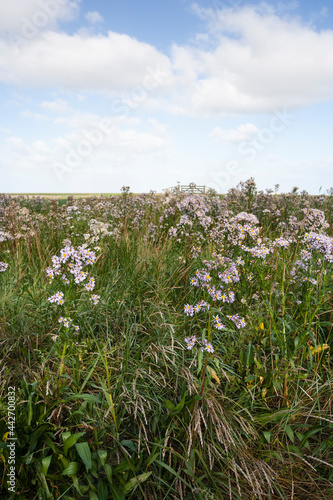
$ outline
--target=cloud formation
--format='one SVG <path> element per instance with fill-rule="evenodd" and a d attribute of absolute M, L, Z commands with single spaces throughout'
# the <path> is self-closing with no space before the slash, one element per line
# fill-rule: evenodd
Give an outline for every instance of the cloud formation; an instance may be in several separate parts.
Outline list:
<path fill-rule="evenodd" d="M 207 115 L 226 112 L 266 112 L 281 106 L 288 107 L 297 107 L 333 99 L 333 30 L 317 32 L 311 27 L 303 25 L 299 20 L 287 20 L 277 16 L 271 8 L 244 7 L 237 9 L 223 9 L 216 11 L 208 9 L 200 9 L 200 15 L 206 18 L 209 45 L 206 40 L 197 46 L 174 46 L 172 54 L 173 65 L 184 88 L 181 99 L 184 103 L 184 112 L 191 108 L 194 113 Z"/>
<path fill-rule="evenodd" d="M 80 0 L 17 0 L 13 1 L 4 1 L 0 2 L 0 33 L 12 33 L 24 37 L 25 31 L 28 27 L 35 26 L 39 30 L 55 28 L 59 21 L 68 21 L 75 17 L 79 11 Z"/>
<path fill-rule="evenodd" d="M 32 170 L 38 169 L 42 172 L 53 172 L 61 181 L 64 176 L 73 173 L 77 174 L 84 168 L 94 171 L 95 165 L 100 165 L 104 171 L 119 165 L 129 167 L 141 158 L 154 154 L 159 154 L 168 143 L 169 139 L 164 127 L 154 120 L 143 122 L 139 119 L 122 117 L 106 116 L 78 112 L 73 110 L 72 114 L 56 118 L 55 123 L 61 126 L 62 134 L 50 140 L 40 140 L 29 142 L 19 137 L 12 135 L 6 138 L 0 156 L 0 163 L 8 167 Z"/>
<path fill-rule="evenodd" d="M 104 21 L 103 18 L 99 12 L 95 11 L 90 11 L 92 12 L 88 12 L 85 14 L 85 18 L 92 24 L 96 24 L 101 23 Z"/>
<path fill-rule="evenodd" d="M 18 47 L 4 39 L 0 40 L 0 81 L 4 84 L 38 88 L 61 87 L 66 89 L 107 91 L 114 90 L 120 91 L 142 84 L 144 79 L 154 68 L 161 67 L 168 69 L 169 65 L 167 57 L 150 45 L 139 41 L 127 35 L 109 32 L 107 36 L 76 34 L 72 36 L 65 33 L 59 33 L 49 31 L 27 44 Z"/>
<path fill-rule="evenodd" d="M 302 24 L 300 20 L 280 17 L 270 8 L 248 6 L 236 9 L 226 8 L 217 10 L 197 8 L 197 14 L 206 20 L 206 33 L 199 35 L 195 41 L 185 45 L 173 45 L 170 54 L 166 55 L 152 45 L 123 34 L 113 32 L 103 35 L 79 32 L 73 35 L 52 31 L 43 32 L 26 44 L 17 46 L 5 38 L 0 39 L 0 81 L 5 84 L 28 87 L 73 89 L 79 91 L 92 90 L 98 92 L 112 91 L 118 93 L 142 84 L 149 72 L 147 68 L 162 68 L 167 77 L 162 85 L 163 91 L 159 94 L 160 100 L 156 105 L 173 113 L 200 116 L 207 116 L 229 112 L 245 113 L 270 111 L 279 107 L 295 108 L 333 99 L 333 30 L 318 32 L 312 27 Z M 77 2 L 62 1 L 68 12 L 77 7 Z M 98 21 L 98 12 L 89 12 L 91 22 Z M 13 9 L 8 9 L 7 19 Z"/>
<path fill-rule="evenodd" d="M 219 127 L 214 128 L 210 135 L 213 142 L 232 143 L 240 143 L 244 141 L 247 141 L 254 137 L 258 134 L 259 130 L 255 125 L 250 123 L 242 124 L 236 129 L 223 129 Z"/>

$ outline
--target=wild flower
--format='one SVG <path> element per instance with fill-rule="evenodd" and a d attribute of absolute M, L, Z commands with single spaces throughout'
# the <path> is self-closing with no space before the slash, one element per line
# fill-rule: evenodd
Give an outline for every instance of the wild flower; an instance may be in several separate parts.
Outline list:
<path fill-rule="evenodd" d="M 194 312 L 194 309 L 192 305 L 186 304 L 184 307 L 184 311 L 187 316 L 193 316 Z"/>
<path fill-rule="evenodd" d="M 201 345 L 201 350 L 202 352 L 206 351 L 209 353 L 213 353 L 214 349 L 211 343 L 207 342 L 207 340 L 205 339 L 201 340 L 203 341 L 198 340 L 196 336 L 195 335 L 193 336 L 184 338 L 187 345 L 187 350 L 192 350 L 197 343 L 200 347 Z"/>
<path fill-rule="evenodd" d="M 244 318 L 240 318 L 238 314 L 234 314 L 236 315 L 229 315 L 227 316 L 228 318 L 229 319 L 236 324 L 236 326 L 238 329 L 243 328 L 246 326 L 246 322 L 245 322 Z"/>
<path fill-rule="evenodd" d="M 61 257 L 53 256 L 52 259 L 53 267 L 49 267 L 46 271 L 49 278 L 54 279 L 54 277 L 61 274 L 62 266 L 63 264 L 67 264 L 66 268 L 62 271 L 65 271 L 62 275 L 63 280 L 69 280 L 66 271 L 73 275 L 75 284 L 78 284 L 85 280 L 89 273 L 82 269 L 93 264 L 96 260 L 96 254 L 83 246 L 79 246 L 76 250 L 72 245 L 68 245 L 60 250 Z"/>
<path fill-rule="evenodd" d="M 209 353 L 213 353 L 214 351 L 214 349 L 211 343 L 207 343 L 204 348 L 203 346 L 202 349 L 202 350 L 206 350 Z"/>
<path fill-rule="evenodd" d="M 321 344 L 323 345 L 319 345 L 316 347 L 312 346 L 311 344 L 310 349 L 312 353 L 313 354 L 314 354 L 318 353 L 327 349 L 330 350 L 330 346 L 327 344 Z"/>
<path fill-rule="evenodd" d="M 282 238 L 284 237 L 280 237 L 276 239 L 272 242 L 272 245 L 273 247 L 288 248 L 292 242 L 290 239 Z"/>
<path fill-rule="evenodd" d="M 56 294 L 48 298 L 48 301 L 51 303 L 55 303 L 59 305 L 65 304 L 64 303 L 64 293 L 62 292 L 57 292 Z"/>
<path fill-rule="evenodd" d="M 90 299 L 90 300 L 94 302 L 94 304 L 97 304 L 99 302 L 100 298 L 100 296 L 98 295 L 92 295 Z"/>
<path fill-rule="evenodd" d="M 4 262 L 0 262 L 0 272 L 4 272 L 8 267 L 8 264 Z"/>
<path fill-rule="evenodd" d="M 92 291 L 95 287 L 95 281 L 93 277 L 89 280 L 88 284 L 85 284 L 85 289 L 89 291 Z"/>
<path fill-rule="evenodd" d="M 197 337 L 194 335 L 194 336 L 185 338 L 185 342 L 187 343 L 187 349 L 190 350 L 193 348 L 197 341 Z"/>
<path fill-rule="evenodd" d="M 221 320 L 218 315 L 214 317 L 214 320 L 215 322 L 213 326 L 219 330 L 225 329 L 226 328 L 225 325 L 223 325 Z"/>

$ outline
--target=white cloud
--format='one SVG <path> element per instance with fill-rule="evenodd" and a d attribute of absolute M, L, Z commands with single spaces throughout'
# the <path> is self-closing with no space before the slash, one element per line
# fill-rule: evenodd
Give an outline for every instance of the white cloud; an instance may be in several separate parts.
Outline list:
<path fill-rule="evenodd" d="M 57 99 L 53 101 L 44 101 L 41 103 L 41 107 L 54 113 L 59 114 L 65 114 L 69 113 L 73 110 L 72 109 L 68 103 L 67 101 L 61 99 Z"/>
<path fill-rule="evenodd" d="M 107 36 L 85 36 L 77 34 L 73 36 L 64 33 L 48 32 L 27 44 L 18 47 L 5 40 L 0 40 L 0 81 L 6 84 L 40 88 L 41 87 L 59 86 L 72 89 L 83 90 L 122 90 L 140 85 L 147 81 L 147 86 L 153 86 L 154 80 L 149 74 L 156 72 L 156 68 L 164 68 L 168 74 L 170 64 L 167 57 L 161 53 L 149 44 L 140 42 L 128 35 L 109 32 Z"/>
<path fill-rule="evenodd" d="M 93 12 L 88 12 L 85 14 L 85 18 L 91 23 L 94 24 L 103 23 L 104 20 L 100 13 L 96 11 L 91 11 Z"/>
<path fill-rule="evenodd" d="M 19 165 L 24 168 L 36 169 L 47 162 L 52 149 L 43 141 L 36 141 L 29 145 L 27 144 L 20 138 L 13 136 L 6 139 L 7 155 L 3 151 L 2 155 L 5 159 L 4 164 L 16 167 Z"/>
<path fill-rule="evenodd" d="M 303 25 L 299 20 L 285 19 L 277 16 L 272 7 L 268 8 L 245 7 L 236 9 L 224 9 L 217 11 L 197 8 L 198 13 L 208 20 L 207 30 L 210 35 L 211 43 L 207 49 L 207 39 L 202 47 L 194 46 L 174 46 L 172 53 L 173 64 L 182 90 L 179 94 L 179 104 L 183 103 L 183 112 L 201 115 L 206 115 L 228 111 L 237 112 L 265 112 L 281 106 L 296 107 L 332 99 L 333 95 L 333 30 L 317 32 L 311 27 Z"/>
<path fill-rule="evenodd" d="M 23 117 L 28 118 L 32 118 L 39 121 L 43 121 L 47 120 L 47 118 L 46 116 L 39 113 L 35 113 L 29 110 L 25 110 L 21 113 Z"/>
<path fill-rule="evenodd" d="M 272 7 L 242 7 L 217 10 L 197 8 L 197 13 L 207 20 L 207 31 L 190 44 L 182 46 L 173 45 L 170 58 L 149 44 L 141 42 L 125 34 L 110 32 L 105 36 L 81 32 L 72 35 L 50 31 L 41 33 L 27 44 L 16 46 L 4 38 L 0 40 L 0 81 L 6 84 L 42 88 L 57 87 L 82 91 L 89 90 L 121 94 L 132 90 L 137 86 L 155 89 L 147 92 L 148 96 L 143 105 L 156 109 L 161 108 L 171 113 L 199 116 L 206 116 L 228 112 L 268 112 L 280 107 L 289 108 L 304 106 L 333 99 L 333 30 L 318 32 L 312 27 L 303 25 L 299 19 L 279 17 Z M 155 79 L 149 74 L 162 67 L 163 76 Z M 67 7 L 75 3 L 63 0 Z"/>
<path fill-rule="evenodd" d="M 0 154 L 0 162 L 10 168 L 19 168 L 45 171 L 49 171 L 57 165 L 56 169 L 62 174 L 79 172 L 81 168 L 90 169 L 92 173 L 96 166 L 105 171 L 110 167 L 119 165 L 129 167 L 136 164 L 142 158 L 155 154 L 162 153 L 169 140 L 167 133 L 164 127 L 154 120 L 148 120 L 144 124 L 140 120 L 123 117 L 103 116 L 73 112 L 71 117 L 62 117 L 62 134 L 49 141 L 38 140 L 30 143 L 19 137 L 13 136 L 6 138 Z M 68 127 L 68 132 L 64 134 L 64 126 Z"/>
<path fill-rule="evenodd" d="M 172 46 L 170 58 L 148 43 L 141 42 L 125 34 L 109 32 L 107 36 L 97 35 L 81 31 L 73 35 L 53 31 L 43 32 L 26 44 L 16 46 L 4 38 L 0 39 L 0 80 L 3 84 L 41 88 L 58 87 L 80 91 L 91 90 L 120 96 L 140 86 L 148 95 L 143 105 L 152 109 L 163 109 L 171 113 L 198 116 L 207 116 L 229 112 L 249 113 L 254 112 L 269 112 L 280 107 L 289 108 L 304 106 L 333 99 L 333 29 L 319 32 L 295 18 L 278 16 L 272 7 L 262 6 L 256 8 L 252 6 L 215 10 L 196 7 L 198 14 L 207 21 L 207 30 L 186 46 Z M 78 3 L 62 0 L 67 8 Z M 155 72 L 163 74 L 156 79 L 150 75 Z"/>
<path fill-rule="evenodd" d="M 14 33 L 23 37 L 28 34 L 28 40 L 30 37 L 28 33 L 36 32 L 55 27 L 58 21 L 70 20 L 78 14 L 80 0 L 17 0 L 13 1 L 4 1 L 0 2 L 0 32 Z"/>
<path fill-rule="evenodd" d="M 211 132 L 210 136 L 213 142 L 234 143 L 239 143 L 250 140 L 258 134 L 259 130 L 255 125 L 250 123 L 242 124 L 236 129 L 222 129 L 221 127 L 217 127 Z"/>

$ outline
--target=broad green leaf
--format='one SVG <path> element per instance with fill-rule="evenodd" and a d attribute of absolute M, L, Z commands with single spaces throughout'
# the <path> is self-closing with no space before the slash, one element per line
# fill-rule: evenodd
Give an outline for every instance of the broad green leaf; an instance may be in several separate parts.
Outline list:
<path fill-rule="evenodd" d="M 89 496 L 89 500 L 100 500 L 99 497 L 100 496 L 97 496 L 95 492 L 91 491 L 90 490 Z"/>
<path fill-rule="evenodd" d="M 108 481 L 111 485 L 112 483 L 112 467 L 108 464 L 106 463 L 104 466 L 104 470 Z"/>
<path fill-rule="evenodd" d="M 187 391 L 183 396 L 181 401 L 179 402 L 175 408 L 175 412 L 180 413 L 183 408 L 185 403 L 185 399 L 187 394 Z"/>
<path fill-rule="evenodd" d="M 62 475 L 75 475 L 77 474 L 79 469 L 79 465 L 78 462 L 70 462 L 67 466 L 62 473 Z"/>
<path fill-rule="evenodd" d="M 98 483 L 97 489 L 98 497 L 99 500 L 107 500 L 108 498 L 108 489 L 107 485 L 103 480 L 99 480 Z"/>
<path fill-rule="evenodd" d="M 294 442 L 294 433 L 290 426 L 288 425 L 286 425 L 285 428 L 285 430 L 289 438 L 292 442 L 293 444 Z"/>
<path fill-rule="evenodd" d="M 73 394 L 67 399 L 82 399 L 88 402 L 95 403 L 101 403 L 101 399 L 100 396 L 97 396 L 92 394 L 88 394 L 82 393 L 84 394 Z"/>
<path fill-rule="evenodd" d="M 110 485 L 109 484 L 109 489 L 112 496 L 112 500 L 125 500 L 125 496 L 124 495 L 116 486 Z"/>
<path fill-rule="evenodd" d="M 42 459 L 42 462 L 43 470 L 46 477 L 47 473 L 52 457 L 52 455 L 50 455 Z"/>
<path fill-rule="evenodd" d="M 133 451 L 133 452 L 137 452 L 137 448 L 134 443 L 130 440 L 123 440 L 119 443 L 123 446 Z"/>
<path fill-rule="evenodd" d="M 75 446 L 78 453 L 80 457 L 84 463 L 86 467 L 87 471 L 92 468 L 91 452 L 89 446 L 87 442 L 82 442 L 84 443 L 76 443 Z"/>
<path fill-rule="evenodd" d="M 70 449 L 78 440 L 78 439 L 84 435 L 85 435 L 85 432 L 79 432 L 68 437 L 65 442 L 63 446 L 63 449 L 66 456 L 69 448 Z"/>
<path fill-rule="evenodd" d="M 62 435 L 62 439 L 64 443 L 71 435 L 72 434 L 68 431 L 69 432 L 64 432 Z"/>
<path fill-rule="evenodd" d="M 271 436 L 271 432 L 267 431 L 263 431 L 263 434 L 268 444 L 269 442 L 270 444 Z"/>
<path fill-rule="evenodd" d="M 142 474 L 133 478 L 129 481 L 127 482 L 123 488 L 123 493 L 126 494 L 130 493 L 138 484 L 142 483 L 147 480 L 152 473 L 152 471 L 150 471 Z"/>
<path fill-rule="evenodd" d="M 173 404 L 170 400 L 164 399 L 164 404 L 166 408 L 170 411 L 172 411 L 175 407 L 174 402 Z"/>
<path fill-rule="evenodd" d="M 107 451 L 105 450 L 98 450 L 98 454 L 100 461 L 103 467 L 105 465 L 107 457 Z"/>
<path fill-rule="evenodd" d="M 147 460 L 146 464 L 144 465 L 147 467 L 152 463 L 156 460 L 155 459 L 161 454 L 158 452 L 153 454 L 150 454 L 150 455 Z"/>

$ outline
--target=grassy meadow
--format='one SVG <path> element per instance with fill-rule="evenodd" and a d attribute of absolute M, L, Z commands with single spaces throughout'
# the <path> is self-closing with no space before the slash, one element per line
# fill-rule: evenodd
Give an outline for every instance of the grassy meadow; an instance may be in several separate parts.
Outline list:
<path fill-rule="evenodd" d="M 219 197 L 212 191 L 205 195 L 174 193 L 133 195 L 125 187 L 120 195 L 72 196 L 59 200 L 46 197 L 0 195 L 0 497 L 6 499 L 57 499 L 122 500 L 126 499 L 237 500 L 324 500 L 333 499 L 333 371 L 332 367 L 333 257 L 333 193 L 316 197 L 294 190 L 286 195 L 258 191 L 252 178 Z"/>

